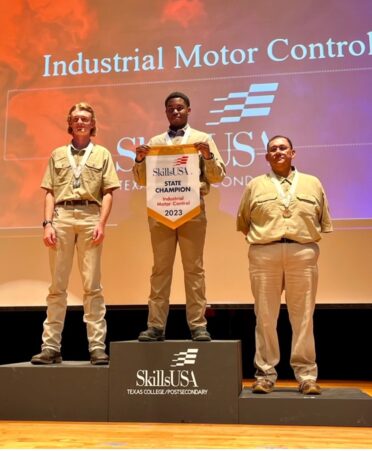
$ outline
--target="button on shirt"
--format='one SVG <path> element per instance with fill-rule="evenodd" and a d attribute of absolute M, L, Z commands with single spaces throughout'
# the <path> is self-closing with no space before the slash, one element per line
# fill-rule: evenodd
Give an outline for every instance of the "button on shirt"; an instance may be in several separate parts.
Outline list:
<path fill-rule="evenodd" d="M 252 244 L 265 244 L 279 240 L 284 237 L 302 243 L 318 242 L 321 238 L 320 232 L 329 232 L 333 230 L 326 196 L 320 180 L 311 175 L 299 173 L 297 188 L 289 205 L 289 217 L 283 217 L 285 208 L 284 204 L 268 174 L 256 177 L 249 182 L 243 194 L 237 217 L 237 229 L 247 235 L 248 242 Z M 287 178 L 277 177 L 282 186 L 284 192 L 287 193 L 293 181 L 294 171 Z"/>

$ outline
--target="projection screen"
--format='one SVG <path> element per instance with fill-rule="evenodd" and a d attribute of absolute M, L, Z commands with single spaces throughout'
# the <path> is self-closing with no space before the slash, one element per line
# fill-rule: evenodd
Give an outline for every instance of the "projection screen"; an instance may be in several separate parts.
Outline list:
<path fill-rule="evenodd" d="M 226 164 L 227 176 L 222 183 L 213 187 L 206 200 L 208 222 L 205 262 L 208 303 L 213 304 L 252 304 L 248 272 L 247 245 L 242 234 L 235 231 L 236 212 L 244 187 L 250 179 L 269 170 L 264 157 L 266 140 L 277 133 L 290 136 L 297 151 L 297 170 L 320 177 L 328 196 L 335 231 L 321 240 L 319 303 L 372 303 L 372 231 L 372 125 L 372 9 L 370 0 L 280 0 L 275 2 L 264 0 L 89 0 L 59 2 L 46 0 L 1 1 L 0 28 L 1 87 L 0 122 L 1 143 L 0 214 L 0 306 L 44 306 L 49 284 L 48 250 L 42 244 L 43 194 L 40 184 L 51 150 L 70 141 L 65 118 L 70 106 L 80 101 L 90 102 L 96 110 L 98 123 L 96 142 L 111 150 L 122 187 L 115 192 L 113 211 L 107 228 L 102 261 L 103 284 L 106 304 L 119 305 L 147 304 L 152 256 L 146 213 L 145 190 L 135 184 L 131 172 L 135 147 L 168 128 L 163 101 L 170 91 L 181 90 L 191 98 L 190 125 L 212 135 Z M 171 303 L 184 303 L 182 263 L 177 254 L 171 296 Z M 76 265 L 70 278 L 69 301 L 71 305 L 81 304 L 82 288 Z"/>

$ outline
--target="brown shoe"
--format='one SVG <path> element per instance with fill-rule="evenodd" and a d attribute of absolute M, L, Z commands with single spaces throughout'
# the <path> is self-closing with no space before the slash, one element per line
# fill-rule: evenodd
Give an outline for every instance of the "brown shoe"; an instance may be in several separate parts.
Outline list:
<path fill-rule="evenodd" d="M 93 365 L 105 365 L 109 364 L 109 357 L 105 352 L 103 349 L 94 349 L 94 350 L 90 352 L 90 363 Z"/>
<path fill-rule="evenodd" d="M 275 384 L 271 381 L 267 379 L 258 379 L 253 383 L 252 388 L 252 392 L 258 394 L 267 394 L 273 391 L 274 390 L 274 386 Z"/>
<path fill-rule="evenodd" d="M 302 381 L 299 385 L 299 391 L 304 395 L 320 395 L 321 393 L 321 387 L 317 384 L 315 380 L 304 380 L 306 381 Z"/>
<path fill-rule="evenodd" d="M 31 363 L 35 365 L 40 365 L 57 364 L 62 362 L 62 360 L 61 353 L 50 348 L 46 348 L 41 351 L 43 352 L 33 356 L 31 360 Z"/>

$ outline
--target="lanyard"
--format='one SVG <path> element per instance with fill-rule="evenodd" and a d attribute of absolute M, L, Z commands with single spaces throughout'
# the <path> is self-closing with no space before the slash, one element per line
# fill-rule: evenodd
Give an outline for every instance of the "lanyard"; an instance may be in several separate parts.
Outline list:
<path fill-rule="evenodd" d="M 288 208 L 290 203 L 294 196 L 297 186 L 299 177 L 299 173 L 295 168 L 294 170 L 294 175 L 291 186 L 287 194 L 284 191 L 281 184 L 275 174 L 271 171 L 269 176 L 277 191 L 277 192 L 283 203 L 285 208 L 285 211 L 288 215 Z"/>
<path fill-rule="evenodd" d="M 67 148 L 67 156 L 74 175 L 73 187 L 77 189 L 80 185 L 80 180 L 81 174 L 92 151 L 94 146 L 92 142 L 90 142 L 88 146 L 85 149 L 85 151 L 84 155 L 79 164 L 77 164 L 75 159 L 72 154 L 72 145 L 70 144 Z"/>

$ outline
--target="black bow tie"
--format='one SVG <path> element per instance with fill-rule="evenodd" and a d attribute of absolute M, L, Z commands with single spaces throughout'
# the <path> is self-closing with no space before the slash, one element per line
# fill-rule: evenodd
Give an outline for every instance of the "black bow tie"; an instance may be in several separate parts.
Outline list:
<path fill-rule="evenodd" d="M 72 147 L 71 149 L 71 153 L 74 155 L 78 155 L 80 153 L 84 153 L 86 149 L 76 149 Z"/>
<path fill-rule="evenodd" d="M 169 137 L 173 138 L 176 137 L 180 136 L 184 136 L 185 132 L 183 129 L 175 130 L 169 129 L 168 133 Z"/>

